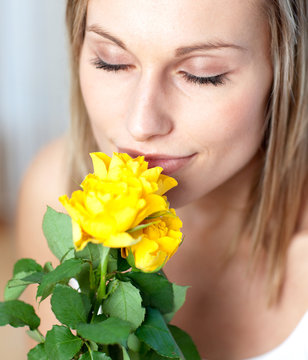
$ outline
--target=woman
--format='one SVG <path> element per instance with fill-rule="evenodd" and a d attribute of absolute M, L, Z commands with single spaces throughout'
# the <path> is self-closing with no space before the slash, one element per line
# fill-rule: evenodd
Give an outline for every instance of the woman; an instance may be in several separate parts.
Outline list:
<path fill-rule="evenodd" d="M 90 170 L 88 152 L 99 150 L 111 155 L 113 151 L 126 152 L 133 156 L 143 154 L 151 166 L 160 165 L 179 181 L 179 186 L 170 192 L 168 197 L 184 224 L 185 241 L 175 257 L 165 267 L 170 280 L 190 286 L 186 303 L 174 321 L 191 334 L 204 358 L 211 359 L 308 359 L 307 342 L 302 333 L 303 326 L 308 332 L 308 228 L 307 177 L 308 173 L 307 4 L 305 0 L 235 0 L 170 0 L 166 1 L 116 0 L 69 0 L 67 4 L 67 19 L 72 55 L 72 127 L 70 136 L 57 140 L 39 154 L 26 176 L 20 196 L 18 235 L 22 256 L 37 257 L 41 262 L 51 258 L 39 228 L 47 204 L 61 211 L 57 198 L 72 189 Z"/>

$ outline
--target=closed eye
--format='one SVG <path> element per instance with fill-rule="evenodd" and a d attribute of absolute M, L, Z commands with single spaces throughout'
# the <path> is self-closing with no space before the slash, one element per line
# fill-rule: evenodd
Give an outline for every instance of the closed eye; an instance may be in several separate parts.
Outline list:
<path fill-rule="evenodd" d="M 213 76 L 207 77 L 201 77 L 193 75 L 183 71 L 180 71 L 180 73 L 186 81 L 194 84 L 203 85 L 208 85 L 208 84 L 216 86 L 225 84 L 225 75 L 227 74 L 221 74 Z M 97 69 L 100 69 L 111 72 L 125 71 L 132 67 L 128 64 L 111 64 L 107 63 L 101 59 L 100 58 L 96 58 L 90 61 Z"/>
<path fill-rule="evenodd" d="M 213 76 L 207 77 L 201 77 L 193 75 L 183 71 L 179 72 L 181 73 L 185 80 L 187 80 L 187 81 L 195 84 L 204 85 L 210 84 L 216 86 L 225 84 L 225 74 L 221 74 Z"/>
<path fill-rule="evenodd" d="M 101 59 L 100 58 L 96 58 L 91 61 L 91 63 L 98 69 L 102 69 L 106 71 L 115 72 L 122 70 L 127 70 L 130 66 L 131 65 L 125 64 L 109 64 L 105 62 Z"/>

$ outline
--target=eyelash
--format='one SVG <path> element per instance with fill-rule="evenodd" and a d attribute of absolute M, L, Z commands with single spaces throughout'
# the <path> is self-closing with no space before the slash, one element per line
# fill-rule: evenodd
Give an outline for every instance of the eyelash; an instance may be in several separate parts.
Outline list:
<path fill-rule="evenodd" d="M 221 74 L 209 77 L 199 77 L 182 71 L 180 72 L 185 80 L 192 83 L 200 85 L 205 85 L 210 84 L 216 86 L 225 84 L 225 74 Z M 124 64 L 119 65 L 117 64 L 109 64 L 105 62 L 101 59 L 100 58 L 96 58 L 91 61 L 92 64 L 98 69 L 102 69 L 106 71 L 113 72 L 117 72 L 123 70 L 125 70 L 124 71 L 129 69 L 130 65 Z"/>
<path fill-rule="evenodd" d="M 216 86 L 225 84 L 225 74 L 221 74 L 209 77 L 200 77 L 181 71 L 183 72 L 181 72 L 184 78 L 189 82 L 200 85 L 205 85 L 210 84 Z"/>
<path fill-rule="evenodd" d="M 126 70 L 131 66 L 124 64 L 119 65 L 117 64 L 110 64 L 106 63 L 102 60 L 98 58 L 91 61 L 96 68 L 98 69 L 102 69 L 106 71 L 112 72 L 116 72 L 122 70 Z"/>

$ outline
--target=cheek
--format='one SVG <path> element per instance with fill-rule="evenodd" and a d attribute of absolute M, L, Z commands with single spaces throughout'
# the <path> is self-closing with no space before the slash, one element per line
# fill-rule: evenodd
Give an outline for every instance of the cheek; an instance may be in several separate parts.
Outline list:
<path fill-rule="evenodd" d="M 222 96 L 216 101 L 206 102 L 203 106 L 199 107 L 199 111 L 193 116 L 196 118 L 195 124 L 191 129 L 190 135 L 198 140 L 198 144 L 203 145 L 210 153 L 220 155 L 223 159 L 226 155 L 226 150 L 230 155 L 231 153 L 252 152 L 256 151 L 262 139 L 263 134 L 264 114 L 265 105 L 261 95 L 254 89 L 250 89 L 246 87 L 245 91 L 240 90 L 236 92 L 230 93 L 226 96 Z"/>
<path fill-rule="evenodd" d="M 253 95 L 246 94 L 246 95 L 233 100 L 226 104 L 221 111 L 217 113 L 218 118 L 217 122 L 220 126 L 219 132 L 217 139 L 224 142 L 226 147 L 231 147 L 238 148 L 241 150 L 255 148 L 259 145 L 262 137 L 264 118 L 263 108 L 256 105 L 255 98 Z"/>
<path fill-rule="evenodd" d="M 84 62 L 81 57 L 80 70 L 80 84 L 83 98 L 88 114 L 93 132 L 100 149 L 103 149 L 106 143 L 104 138 L 111 136 L 112 132 L 118 128 L 117 122 L 120 118 L 120 114 L 122 110 L 119 103 L 119 98 L 121 98 L 121 92 L 113 87 L 112 83 L 106 81 L 98 69 L 92 68 Z"/>
<path fill-rule="evenodd" d="M 203 112 L 196 112 L 191 119 L 194 125 L 186 126 L 186 133 L 192 141 L 199 155 L 196 162 L 189 173 L 182 175 L 178 180 L 181 186 L 172 192 L 176 206 L 182 206 L 188 202 L 201 197 L 218 187 L 233 177 L 248 165 L 256 154 L 260 146 L 263 136 L 264 108 L 261 102 L 257 103 L 256 99 L 256 95 L 253 90 L 250 94 L 246 91 L 243 95 L 229 96 L 229 99 L 224 98 L 224 102 L 209 103 L 202 108 Z M 187 192 L 191 198 L 187 199 Z"/>

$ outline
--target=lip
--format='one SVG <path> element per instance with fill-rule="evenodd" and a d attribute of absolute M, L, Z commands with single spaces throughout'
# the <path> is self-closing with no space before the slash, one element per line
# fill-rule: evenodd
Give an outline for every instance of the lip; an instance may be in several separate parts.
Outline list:
<path fill-rule="evenodd" d="M 163 169 L 162 173 L 166 175 L 170 175 L 176 172 L 186 165 L 196 154 L 195 153 L 191 155 L 185 156 L 172 156 L 164 154 L 148 154 L 134 150 L 122 148 L 118 148 L 118 152 L 126 153 L 134 158 L 138 156 L 144 156 L 146 162 L 148 162 L 148 168 L 152 168 L 158 166 L 162 167 Z"/>

